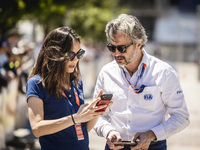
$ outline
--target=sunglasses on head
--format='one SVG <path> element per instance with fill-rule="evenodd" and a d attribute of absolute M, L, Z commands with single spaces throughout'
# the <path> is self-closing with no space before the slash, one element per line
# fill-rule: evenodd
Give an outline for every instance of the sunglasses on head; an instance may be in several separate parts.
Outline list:
<path fill-rule="evenodd" d="M 115 46 L 110 43 L 107 44 L 107 48 L 113 53 L 116 51 L 116 47 L 117 49 L 120 53 L 126 53 L 128 47 L 132 45 L 133 43 L 134 42 L 130 43 L 129 45 L 123 45 Z"/>
<path fill-rule="evenodd" d="M 72 52 L 68 52 L 69 60 L 71 61 L 77 56 L 78 59 L 81 59 L 83 56 L 85 52 L 85 50 L 81 49 L 76 53 Z"/>

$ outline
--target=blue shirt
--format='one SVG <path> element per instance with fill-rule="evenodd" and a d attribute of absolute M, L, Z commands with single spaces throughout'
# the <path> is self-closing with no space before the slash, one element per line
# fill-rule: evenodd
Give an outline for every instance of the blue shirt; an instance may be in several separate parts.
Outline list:
<path fill-rule="evenodd" d="M 44 105 L 44 120 L 49 120 L 56 119 L 71 115 L 72 114 L 77 112 L 79 108 L 78 104 L 76 104 L 76 102 L 74 92 L 75 85 L 74 84 L 72 80 L 71 84 L 71 88 L 69 91 L 65 91 L 66 96 L 68 97 L 69 101 L 64 97 L 63 95 L 61 99 L 58 99 L 54 96 L 50 94 L 49 95 L 43 86 L 41 81 L 38 85 L 38 81 L 42 78 L 39 76 L 33 76 L 28 80 L 27 85 L 27 101 L 30 96 L 41 98 L 40 99 L 43 101 Z M 39 137 L 39 140 L 41 147 L 42 150 L 66 150 L 64 149 L 71 150 L 89 150 L 89 141 L 86 123 L 81 124 L 84 136 L 84 140 L 78 140 L 77 137 L 74 125 L 56 133 Z M 82 81 L 79 81 L 78 86 L 76 89 L 80 101 L 80 105 L 85 103 L 84 102 L 83 89 Z M 68 102 L 70 101 L 73 106 L 69 105 L 71 104 Z"/>

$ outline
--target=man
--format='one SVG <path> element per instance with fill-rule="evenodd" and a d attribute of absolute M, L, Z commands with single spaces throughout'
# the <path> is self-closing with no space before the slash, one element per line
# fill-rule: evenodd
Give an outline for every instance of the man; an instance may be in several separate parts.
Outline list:
<path fill-rule="evenodd" d="M 107 138 L 106 150 L 123 148 L 124 150 L 129 148 L 122 146 L 114 146 L 113 142 L 124 140 L 127 141 L 135 141 L 138 143 L 136 147 L 131 147 L 131 150 L 143 149 L 144 150 L 163 150 L 167 149 L 166 143 L 166 139 L 176 133 L 184 129 L 189 123 L 189 116 L 184 97 L 176 72 L 166 63 L 148 54 L 144 49 L 144 47 L 147 41 L 147 37 L 143 27 L 136 17 L 130 15 L 122 14 L 117 18 L 112 20 L 107 24 L 105 32 L 109 43 L 107 46 L 112 53 L 115 60 L 104 66 L 100 72 L 98 77 L 95 89 L 94 97 L 96 97 L 101 88 L 104 92 L 113 94 L 113 105 L 108 109 L 107 109 L 105 114 L 100 117 L 94 128 L 98 135 Z M 168 114 L 170 116 L 166 118 Z"/>

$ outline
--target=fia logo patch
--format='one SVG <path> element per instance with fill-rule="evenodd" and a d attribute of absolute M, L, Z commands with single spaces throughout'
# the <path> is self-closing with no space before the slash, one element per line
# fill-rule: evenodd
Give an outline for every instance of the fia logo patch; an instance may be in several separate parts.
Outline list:
<path fill-rule="evenodd" d="M 152 100 L 153 99 L 153 95 L 151 94 L 145 94 L 144 96 L 144 100 L 148 101 L 146 100 Z"/>
<path fill-rule="evenodd" d="M 175 93 L 180 94 L 183 92 L 180 90 Z"/>

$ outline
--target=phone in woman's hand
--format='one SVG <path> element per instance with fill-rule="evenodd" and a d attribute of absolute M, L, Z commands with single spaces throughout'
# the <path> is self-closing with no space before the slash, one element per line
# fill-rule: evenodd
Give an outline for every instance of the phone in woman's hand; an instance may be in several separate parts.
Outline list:
<path fill-rule="evenodd" d="M 96 106 L 104 105 L 108 105 L 113 96 L 113 94 L 103 94 L 99 97 L 101 97 L 101 100 L 97 102 Z M 97 110 L 96 112 L 103 111 L 105 111 L 106 108 L 102 108 L 104 109 Z"/>

